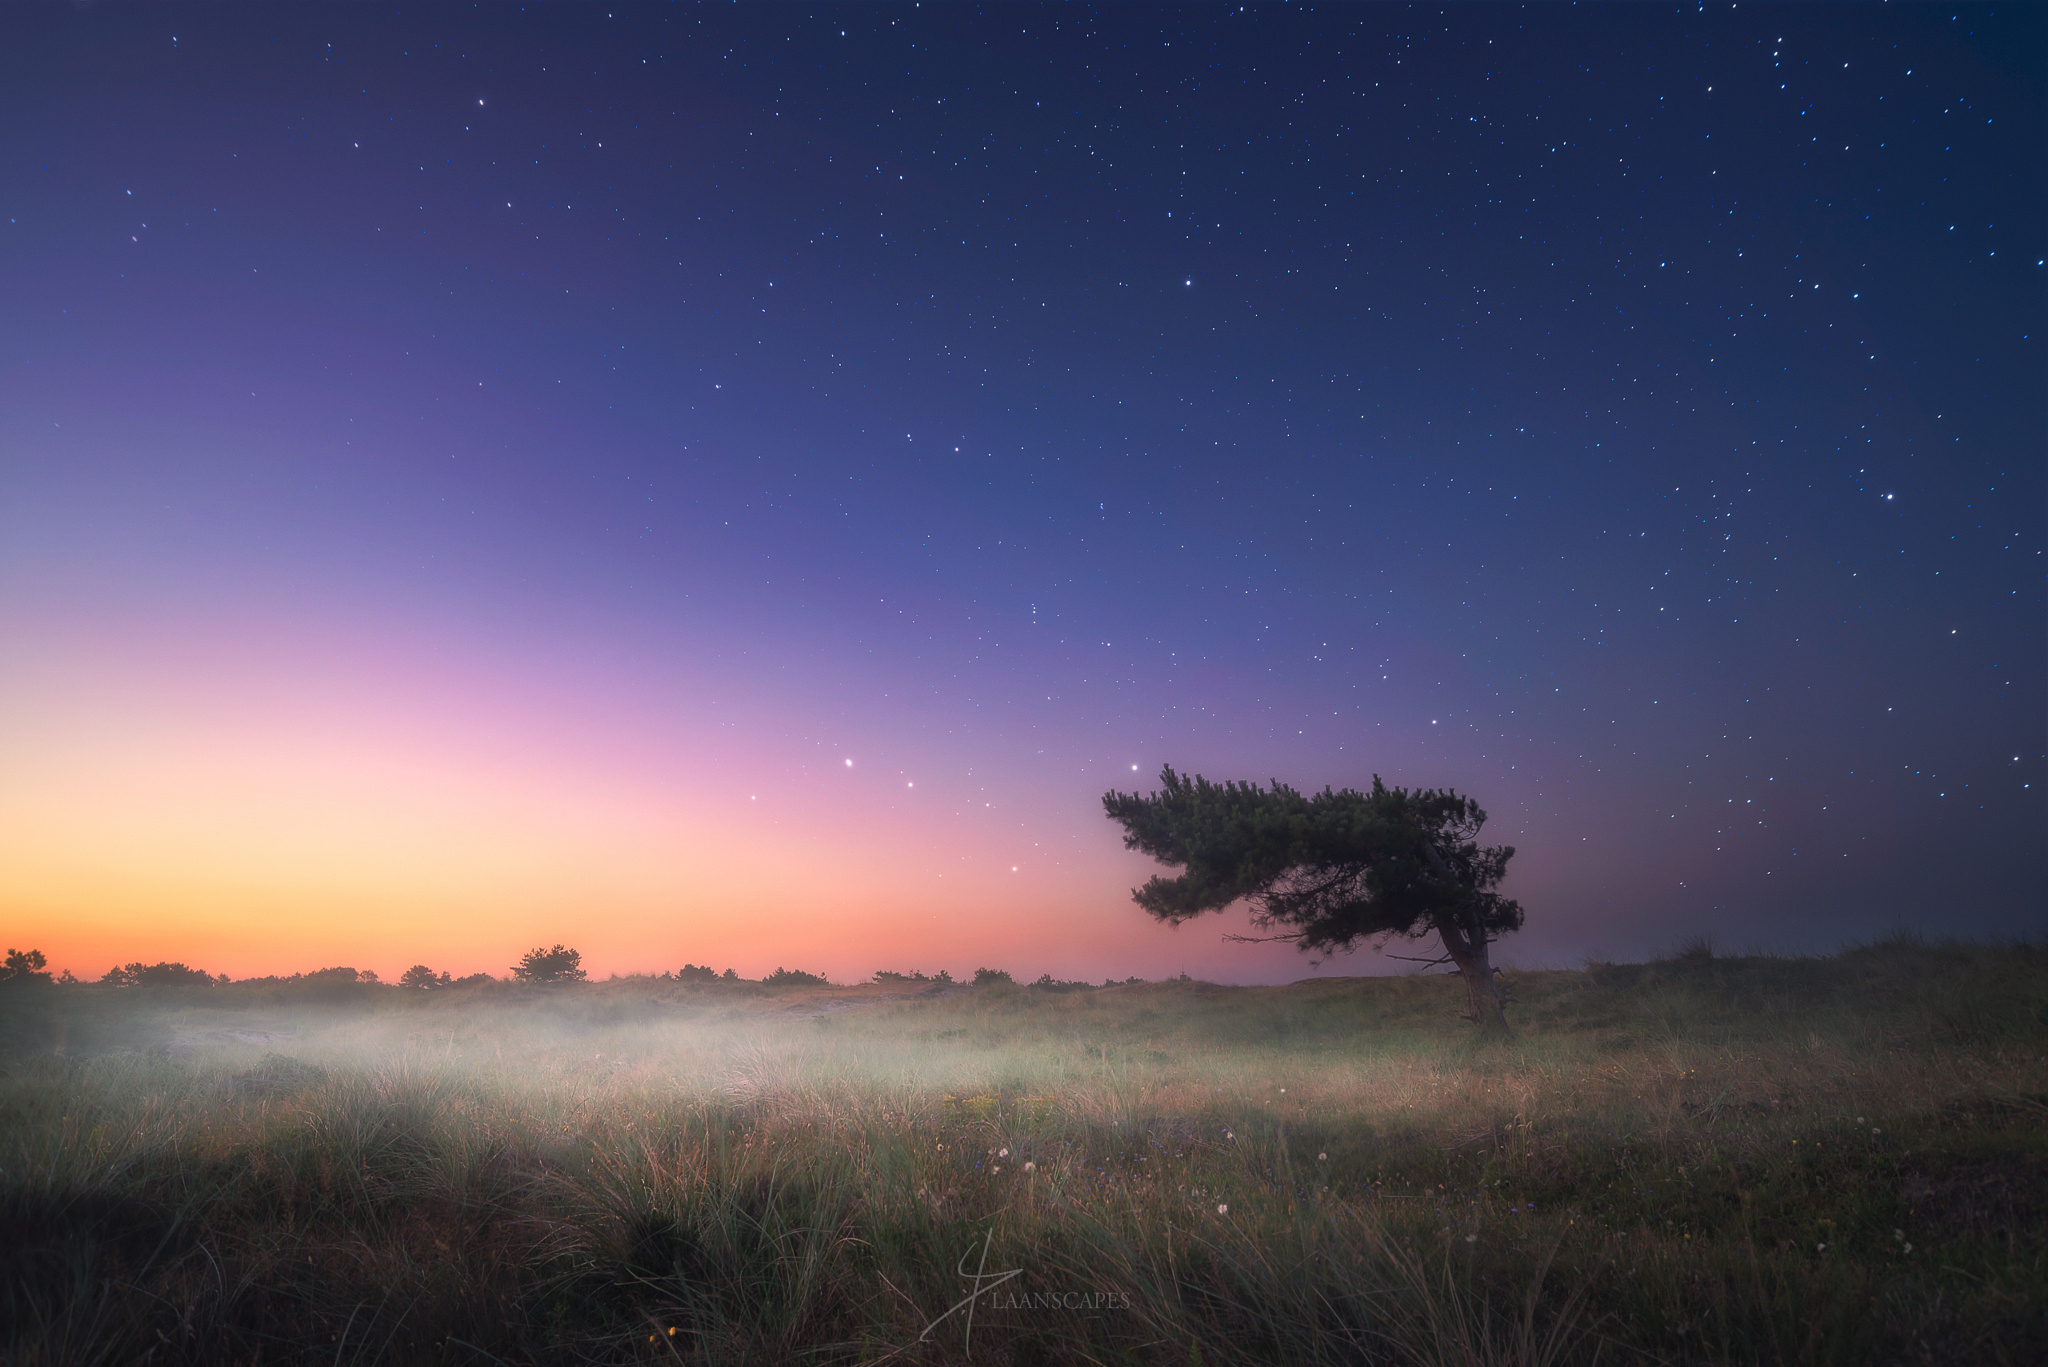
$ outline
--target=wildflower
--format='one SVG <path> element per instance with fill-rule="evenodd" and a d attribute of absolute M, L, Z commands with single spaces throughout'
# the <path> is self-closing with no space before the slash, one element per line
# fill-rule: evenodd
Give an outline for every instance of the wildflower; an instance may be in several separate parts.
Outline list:
<path fill-rule="evenodd" d="M 1006 1147 L 999 1150 L 997 1157 L 1007 1157 L 1009 1152 Z"/>
<path fill-rule="evenodd" d="M 1476 1234 L 1468 1234 L 1465 1241 L 1469 1243 L 1476 1242 Z"/>
<path fill-rule="evenodd" d="M 1024 1171 L 1029 1172 L 1035 1171 L 1035 1162 L 1031 1161 L 1027 1161 L 1024 1165 Z"/>
<path fill-rule="evenodd" d="M 1318 1157 L 1318 1161 L 1327 1161 L 1327 1152 L 1319 1152 Z"/>
<path fill-rule="evenodd" d="M 1913 1246 L 1911 1242 L 1907 1242 L 1903 1244 L 1903 1252 L 1909 1254 L 1913 1251 Z"/>
<path fill-rule="evenodd" d="M 1229 1207 L 1227 1203 L 1219 1203 L 1217 1207 L 1217 1213 L 1220 1215 L 1227 1215 Z M 1910 1244 L 1907 1248 L 1910 1249 Z"/>
<path fill-rule="evenodd" d="M 1000 1165 L 995 1165 L 992 1170 L 992 1174 L 1000 1173 L 1002 1169 Z"/>

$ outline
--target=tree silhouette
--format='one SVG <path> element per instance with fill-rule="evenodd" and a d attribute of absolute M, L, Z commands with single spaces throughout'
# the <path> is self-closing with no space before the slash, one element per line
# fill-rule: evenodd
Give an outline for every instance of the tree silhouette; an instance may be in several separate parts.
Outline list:
<path fill-rule="evenodd" d="M 206 986 L 216 980 L 205 971 L 187 966 L 181 962 L 164 961 L 149 966 L 137 961 L 110 969 L 101 979 L 102 983 L 120 986 Z"/>
<path fill-rule="evenodd" d="M 415 964 L 406 970 L 397 982 L 400 987 L 421 990 L 433 990 L 452 985 L 452 980 L 449 974 L 444 971 L 437 976 L 433 970 L 424 964 Z"/>
<path fill-rule="evenodd" d="M 516 980 L 531 983 L 549 983 L 578 982 L 586 980 L 579 952 L 557 943 L 550 949 L 533 948 L 510 970 Z"/>
<path fill-rule="evenodd" d="M 19 984 L 51 982 L 51 976 L 47 970 L 47 960 L 42 951 L 36 949 L 20 950 L 10 947 L 6 952 L 4 963 L 0 963 L 0 982 Z"/>
<path fill-rule="evenodd" d="M 1183 778 L 1169 767 L 1162 770 L 1162 791 L 1148 796 L 1110 792 L 1104 798 L 1106 813 L 1125 828 L 1125 844 L 1185 873 L 1171 879 L 1156 875 L 1134 893 L 1134 901 L 1170 925 L 1246 900 L 1259 928 L 1286 927 L 1279 935 L 1234 938 L 1289 942 L 1318 955 L 1352 949 L 1360 938 L 1439 935 L 1445 954 L 1466 980 L 1472 1019 L 1483 1027 L 1503 1028 L 1505 997 L 1487 953 L 1491 940 L 1523 925 L 1519 904 L 1498 894 L 1513 847 L 1480 847 L 1475 839 L 1486 817 L 1477 803 L 1447 790 L 1387 788 L 1376 775 L 1370 793 L 1329 789 L 1307 799 L 1287 786 Z"/>

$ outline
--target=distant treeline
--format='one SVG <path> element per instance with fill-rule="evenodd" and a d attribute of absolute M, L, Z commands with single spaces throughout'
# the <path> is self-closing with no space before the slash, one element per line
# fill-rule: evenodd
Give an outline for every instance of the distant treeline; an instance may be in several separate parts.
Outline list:
<path fill-rule="evenodd" d="M 579 951 L 561 944 L 529 950 L 502 978 L 481 972 L 459 977 L 420 963 L 407 968 L 394 983 L 386 983 L 376 971 L 339 965 L 300 973 L 234 979 L 175 961 L 131 962 L 110 969 L 96 980 L 80 980 L 68 970 L 53 976 L 42 951 L 9 949 L 0 968 L 0 986 L 206 987 L 337 987 L 359 985 L 392 991 L 431 992 L 501 983 L 562 985 L 588 982 Z M 744 979 L 733 969 L 686 963 L 680 969 L 635 977 L 686 985 L 722 985 L 778 988 L 834 986 L 825 975 L 780 966 L 759 980 Z M 935 972 L 881 970 L 869 981 L 881 985 L 925 984 L 938 989 L 958 985 L 948 970 Z M 973 987 L 1017 986 L 1010 972 L 985 967 L 976 969 L 970 981 Z M 1042 990 L 1067 991 L 1096 987 L 1092 982 L 1056 979 L 1046 973 L 1028 986 Z M 1101 986 L 1136 984 L 1145 980 L 1134 976 L 1123 980 L 1105 979 Z"/>

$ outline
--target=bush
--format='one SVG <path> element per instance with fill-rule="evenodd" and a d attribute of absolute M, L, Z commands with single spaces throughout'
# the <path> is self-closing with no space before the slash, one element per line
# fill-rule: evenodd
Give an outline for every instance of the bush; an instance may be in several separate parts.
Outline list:
<path fill-rule="evenodd" d="M 686 963 L 674 976 L 676 981 L 687 983 L 708 983 L 718 981 L 719 973 L 708 965 L 702 966 Z M 730 969 L 727 976 L 731 976 Z"/>
<path fill-rule="evenodd" d="M 828 980 L 821 975 L 779 967 L 762 980 L 765 985 L 774 986 L 829 986 Z"/>
<path fill-rule="evenodd" d="M 1033 988 L 1059 992 L 1079 990 L 1092 990 L 1093 984 L 1082 981 L 1055 980 L 1049 972 L 1030 984 Z"/>
<path fill-rule="evenodd" d="M 533 948 L 511 970 L 515 980 L 530 983 L 557 983 L 586 981 L 586 974 L 580 963 L 580 952 L 558 943 L 550 949 Z"/>
<path fill-rule="evenodd" d="M 987 968 L 977 968 L 973 978 L 973 985 L 977 987 L 996 984 L 1011 984 L 1014 980 L 1007 971 Z"/>
<path fill-rule="evenodd" d="M 437 976 L 433 970 L 424 964 L 415 964 L 406 970 L 399 979 L 399 987 L 421 990 L 433 990 L 452 985 L 452 979 L 445 970 Z"/>
<path fill-rule="evenodd" d="M 953 981 L 948 970 L 941 969 L 937 974 L 928 976 L 920 971 L 914 971 L 908 974 L 891 971 L 878 971 L 874 976 L 873 981 L 880 984 L 917 983 L 928 982 L 942 984 L 947 984 Z"/>

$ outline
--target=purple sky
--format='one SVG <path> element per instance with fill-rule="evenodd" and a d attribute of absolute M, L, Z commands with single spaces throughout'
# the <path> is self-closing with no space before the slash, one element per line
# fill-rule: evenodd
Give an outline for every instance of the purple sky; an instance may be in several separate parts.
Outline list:
<path fill-rule="evenodd" d="M 1825 948 L 1904 925 L 1970 935 L 2038 932 L 2048 857 L 2044 803 L 2042 17 L 2026 7 L 709 7 L 15 6 L 0 28 L 0 915 L 80 973 L 140 955 L 266 972 L 336 961 L 501 968 L 537 938 L 579 940 L 600 970 L 791 963 L 851 978 L 884 967 L 1283 980 L 1308 972 L 1292 951 L 1220 943 L 1242 916 L 1165 930 L 1127 900 L 1151 870 L 1100 812 L 1105 789 L 1153 786 L 1160 767 L 1297 786 L 1449 785 L 1482 801 L 1529 919 L 1509 961 L 1645 953 L 1704 931 L 1727 947 Z"/>

